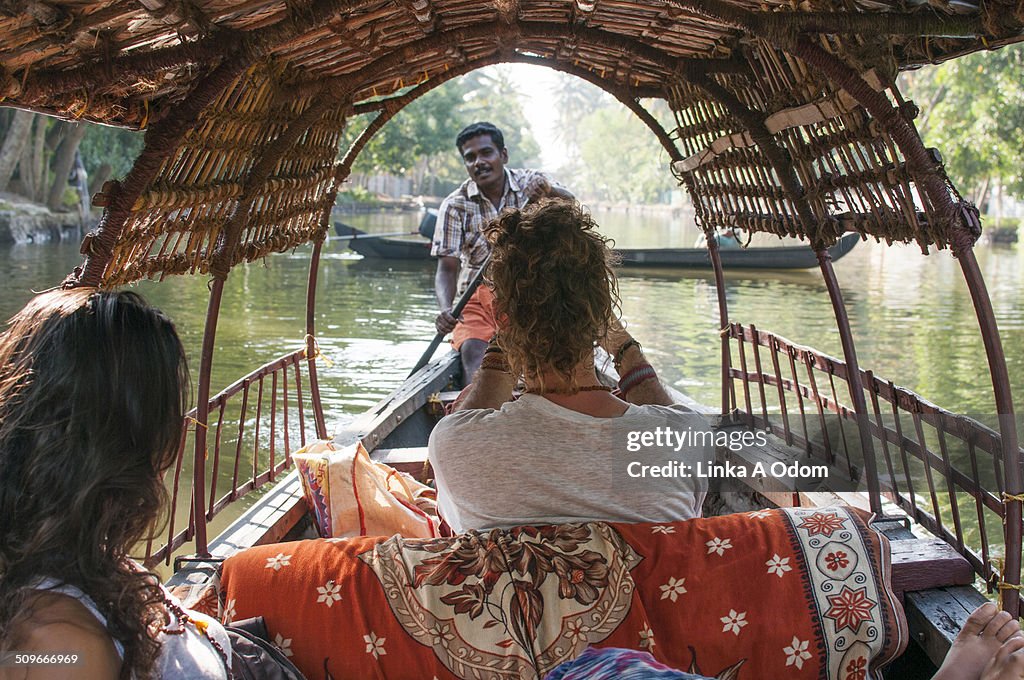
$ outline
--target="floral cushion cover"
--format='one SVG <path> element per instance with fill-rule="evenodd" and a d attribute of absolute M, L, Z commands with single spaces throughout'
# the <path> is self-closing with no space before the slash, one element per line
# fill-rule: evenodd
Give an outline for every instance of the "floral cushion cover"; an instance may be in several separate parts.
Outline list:
<path fill-rule="evenodd" d="M 866 524 L 866 516 L 851 508 L 769 510 L 663 524 L 592 523 L 473 532 L 450 538 L 423 539 L 368 537 L 314 540 L 255 547 L 225 561 L 221 574 L 220 612 L 224 621 L 262 615 L 274 640 L 310 679 L 375 678 L 540 678 L 563 662 L 579 656 L 588 646 L 643 649 L 668 666 L 704 675 L 738 680 L 793 679 L 863 680 L 879 677 L 878 668 L 901 653 L 907 642 L 905 617 L 890 587 L 888 542 Z"/>

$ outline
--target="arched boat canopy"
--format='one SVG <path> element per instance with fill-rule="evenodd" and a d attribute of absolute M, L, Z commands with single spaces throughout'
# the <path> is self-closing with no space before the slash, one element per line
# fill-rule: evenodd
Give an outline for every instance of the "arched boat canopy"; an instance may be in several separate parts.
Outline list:
<path fill-rule="evenodd" d="M 980 233 L 975 211 L 960 201 L 936 154 L 924 148 L 913 124 L 916 108 L 901 98 L 893 82 L 899 70 L 1021 40 L 1024 11 L 1015 2 L 946 0 L 892 3 L 871 0 L 754 3 L 742 0 L 613 1 L 453 0 L 149 0 L 84 3 L 36 0 L 0 19 L 0 96 L 5 104 L 70 118 L 147 129 L 146 148 L 128 176 L 105 187 L 97 202 L 107 207 L 99 227 L 82 244 L 87 261 L 68 283 L 117 285 L 143 278 L 198 271 L 225 278 L 231 266 L 324 237 L 335 195 L 354 156 L 337 161 L 339 137 L 352 112 L 381 111 L 362 143 L 408 101 L 454 76 L 494 62 L 539 63 L 587 78 L 631 106 L 669 147 L 675 174 L 691 193 L 702 227 L 736 226 L 753 231 L 805 237 L 817 248 L 832 243 L 844 230 L 927 247 L 969 247 Z M 677 115 L 677 129 L 665 132 L 635 101 L 642 97 L 665 97 Z"/>

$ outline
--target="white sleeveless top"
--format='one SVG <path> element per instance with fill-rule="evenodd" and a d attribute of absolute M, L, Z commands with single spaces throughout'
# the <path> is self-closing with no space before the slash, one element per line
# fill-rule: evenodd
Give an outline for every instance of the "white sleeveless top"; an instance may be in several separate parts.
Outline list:
<path fill-rule="evenodd" d="M 170 620 L 166 628 L 176 631 L 183 628 L 185 632 L 181 635 L 161 633 L 158 639 L 161 645 L 161 651 L 156 666 L 157 676 L 163 680 L 227 680 L 228 672 L 220 655 L 207 638 L 193 626 L 179 621 L 173 612 L 167 612 Z M 34 586 L 34 590 L 45 591 L 62 594 L 73 598 L 82 604 L 105 628 L 107 622 L 92 599 L 77 587 L 47 577 Z M 207 625 L 207 634 L 216 641 L 227 656 L 228 665 L 231 660 L 231 649 L 226 630 L 218 621 L 198 612 L 186 610 L 189 617 Z M 124 658 L 123 646 L 116 638 L 113 642 L 120 659 Z M 176 604 L 181 605 L 177 599 L 161 586 L 166 597 Z"/>

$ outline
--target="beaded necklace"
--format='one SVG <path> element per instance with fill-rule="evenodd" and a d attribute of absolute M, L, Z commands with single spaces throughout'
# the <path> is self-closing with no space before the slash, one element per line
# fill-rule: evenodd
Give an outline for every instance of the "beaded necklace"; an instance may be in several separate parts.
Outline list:
<path fill-rule="evenodd" d="M 187 624 L 191 623 L 196 630 L 209 642 L 221 659 L 227 673 L 227 678 L 231 680 L 232 676 L 227 654 L 222 646 L 208 631 L 209 626 L 207 622 L 191 617 L 188 612 L 164 594 L 163 602 L 168 611 L 174 615 L 177 620 L 177 626 L 173 628 L 169 627 L 163 627 L 161 632 L 167 635 L 180 636 L 185 634 Z"/>
<path fill-rule="evenodd" d="M 541 390 L 540 388 L 528 387 L 524 392 L 532 394 L 559 394 L 572 395 L 580 392 L 599 391 L 611 392 L 613 388 L 603 385 L 587 385 L 574 388 L 575 389 L 555 388 Z"/>

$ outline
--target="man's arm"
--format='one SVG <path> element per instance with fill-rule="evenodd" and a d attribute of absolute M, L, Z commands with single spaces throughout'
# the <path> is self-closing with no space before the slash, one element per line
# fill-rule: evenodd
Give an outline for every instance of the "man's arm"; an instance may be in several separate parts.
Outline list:
<path fill-rule="evenodd" d="M 541 172 L 534 172 L 525 189 L 526 194 L 530 202 L 534 202 L 542 198 L 547 197 L 568 200 L 575 200 L 574 195 L 563 186 L 553 181 Z"/>
<path fill-rule="evenodd" d="M 452 306 L 455 295 L 458 275 L 460 267 L 460 259 L 453 256 L 440 256 L 438 262 L 435 277 L 435 293 L 440 311 L 435 320 L 435 326 L 438 332 L 445 334 L 450 333 L 456 326 L 457 320 L 451 313 Z"/>

